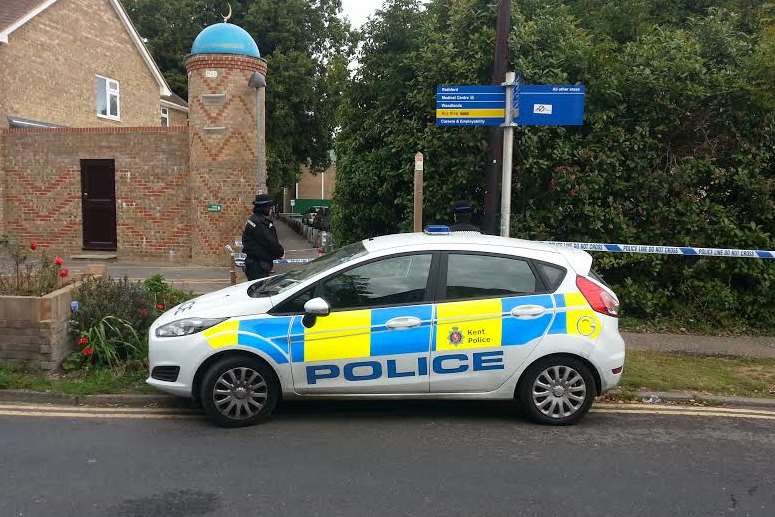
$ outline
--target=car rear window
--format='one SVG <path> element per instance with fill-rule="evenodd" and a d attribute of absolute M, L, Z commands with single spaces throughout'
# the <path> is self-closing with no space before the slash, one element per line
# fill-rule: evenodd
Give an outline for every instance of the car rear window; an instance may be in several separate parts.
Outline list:
<path fill-rule="evenodd" d="M 548 292 L 554 292 L 560 286 L 566 275 L 567 271 L 566 269 L 558 265 L 540 262 L 536 262 L 536 266 L 545 283 Z"/>

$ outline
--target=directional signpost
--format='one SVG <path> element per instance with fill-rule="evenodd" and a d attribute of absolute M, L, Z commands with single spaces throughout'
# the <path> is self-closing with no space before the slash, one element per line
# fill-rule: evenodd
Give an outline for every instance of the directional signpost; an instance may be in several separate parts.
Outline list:
<path fill-rule="evenodd" d="M 489 86 L 464 85 L 454 86 L 443 86 L 437 86 L 436 101 L 436 110 L 437 126 L 499 126 L 504 122 L 506 106 L 506 93 L 503 87 L 497 85 Z"/>
<path fill-rule="evenodd" d="M 515 85 L 514 91 L 515 95 L 514 105 L 517 110 L 516 125 L 521 126 L 572 126 L 583 125 L 585 96 L 585 87 L 580 85 Z"/>
<path fill-rule="evenodd" d="M 502 195 L 501 202 L 501 235 L 509 237 L 510 223 L 511 185 L 514 128 L 520 126 L 583 126 L 586 89 L 583 85 L 521 85 L 512 71 L 506 74 L 506 82 L 500 86 L 454 85 L 442 85 L 437 87 L 436 98 L 436 126 L 501 126 L 504 130 Z"/>

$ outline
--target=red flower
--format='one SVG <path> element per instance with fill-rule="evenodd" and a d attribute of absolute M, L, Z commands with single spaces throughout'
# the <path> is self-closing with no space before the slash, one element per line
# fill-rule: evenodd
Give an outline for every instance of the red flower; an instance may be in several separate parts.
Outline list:
<path fill-rule="evenodd" d="M 35 251 L 36 250 L 38 246 L 37 243 L 33 242 L 32 242 L 30 246 L 31 250 Z"/>
<path fill-rule="evenodd" d="M 147 317 L 149 313 L 148 309 L 144 308 L 140 308 L 139 311 L 138 311 L 142 318 L 143 317 Z"/>
<path fill-rule="evenodd" d="M 69 270 L 66 268 L 64 268 L 59 271 L 59 276 L 62 278 L 66 278 L 69 274 Z"/>
<path fill-rule="evenodd" d="M 82 355 L 86 357 L 91 357 L 93 354 L 93 348 L 91 347 L 85 347 L 81 352 Z"/>
<path fill-rule="evenodd" d="M 54 261 L 56 265 L 60 266 L 64 265 L 64 261 L 60 256 L 56 256 Z"/>
<path fill-rule="evenodd" d="M 78 344 L 81 346 L 83 346 L 88 345 L 89 341 L 89 340 L 88 336 L 82 336 L 79 340 Z"/>
<path fill-rule="evenodd" d="M 166 308 L 165 304 L 161 303 L 157 303 L 155 306 L 156 309 L 160 311 L 164 311 Z"/>

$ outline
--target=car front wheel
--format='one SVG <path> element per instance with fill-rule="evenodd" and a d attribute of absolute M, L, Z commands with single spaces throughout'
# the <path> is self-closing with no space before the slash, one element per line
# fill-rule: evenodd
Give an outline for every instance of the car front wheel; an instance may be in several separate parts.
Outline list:
<path fill-rule="evenodd" d="M 569 425 L 575 423 L 589 411 L 596 395 L 596 385 L 589 367 L 581 361 L 572 357 L 561 356 L 542 359 L 533 364 L 525 371 L 518 389 L 518 400 L 528 417 L 538 423 L 548 425 Z"/>
<path fill-rule="evenodd" d="M 273 371 L 264 362 L 247 357 L 226 357 L 212 365 L 205 374 L 200 394 L 203 408 L 212 421 L 221 427 L 241 427 L 255 424 L 269 417 L 276 406 L 280 396 L 280 388 Z"/>

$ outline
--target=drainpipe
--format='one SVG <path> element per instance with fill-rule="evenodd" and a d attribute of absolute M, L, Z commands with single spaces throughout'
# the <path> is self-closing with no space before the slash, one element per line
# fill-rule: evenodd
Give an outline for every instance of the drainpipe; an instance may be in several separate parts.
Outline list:
<path fill-rule="evenodd" d="M 253 72 L 249 80 L 248 86 L 252 88 L 256 89 L 256 128 L 257 150 L 257 169 L 256 174 L 258 193 L 263 193 L 266 188 L 267 176 L 266 146 L 265 129 L 265 113 L 266 77 L 258 72 Z"/>

